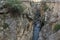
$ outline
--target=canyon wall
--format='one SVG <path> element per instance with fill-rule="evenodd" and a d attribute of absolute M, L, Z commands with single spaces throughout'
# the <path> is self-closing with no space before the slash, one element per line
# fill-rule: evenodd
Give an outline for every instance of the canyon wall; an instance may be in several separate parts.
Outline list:
<path fill-rule="evenodd" d="M 40 32 L 39 40 L 60 40 L 60 29 L 58 32 L 54 32 L 54 29 L 53 31 L 55 24 L 60 24 L 60 3 L 58 2 L 55 3 L 47 3 L 47 4 L 51 10 L 49 11 L 47 10 L 44 14 L 48 15 L 46 17 L 46 19 L 47 23 L 45 24 Z"/>

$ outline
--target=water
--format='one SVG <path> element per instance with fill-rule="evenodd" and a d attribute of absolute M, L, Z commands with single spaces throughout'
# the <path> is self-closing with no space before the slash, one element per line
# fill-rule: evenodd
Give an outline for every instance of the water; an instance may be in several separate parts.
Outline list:
<path fill-rule="evenodd" d="M 40 16 L 40 12 L 41 11 L 37 10 L 35 16 L 35 17 L 34 21 L 35 19 L 34 23 L 33 34 L 33 40 L 38 40 L 39 36 L 39 31 L 40 33 L 41 27 Z"/>
<path fill-rule="evenodd" d="M 33 40 L 38 40 L 39 36 L 40 28 L 40 22 L 38 20 L 34 25 L 33 36 Z"/>

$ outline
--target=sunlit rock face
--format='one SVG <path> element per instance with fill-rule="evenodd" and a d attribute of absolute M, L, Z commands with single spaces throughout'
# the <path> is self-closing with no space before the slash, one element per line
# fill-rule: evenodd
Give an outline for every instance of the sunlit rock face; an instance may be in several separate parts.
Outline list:
<path fill-rule="evenodd" d="M 22 3 L 25 4 L 23 5 L 27 7 L 26 8 L 24 12 L 23 11 L 23 15 L 19 16 L 21 17 L 15 18 L 15 19 L 10 16 L 8 12 L 8 15 L 7 13 L 5 19 L 5 23 L 9 24 L 9 29 L 8 27 L 5 31 L 1 30 L 3 29 L 2 26 L 4 22 L 4 21 L 3 17 L 4 18 L 3 14 L 0 14 L 0 40 L 32 40 L 33 32 L 33 25 L 34 13 L 33 14 L 32 9 L 29 2 L 25 3 L 26 2 Z M 59 37 L 60 39 L 60 36 L 57 35 L 60 35 L 60 31 L 59 31 L 55 33 L 54 33 L 52 29 L 53 29 L 54 24 L 59 23 L 60 23 L 60 3 L 51 3 L 49 4 L 48 2 L 47 5 L 53 10 L 45 12 L 46 14 L 47 12 L 47 17 L 48 21 L 47 19 L 47 24 L 43 26 L 42 30 L 40 32 L 39 36 L 39 40 L 56 40 L 60 40 Z M 35 0 L 35 3 L 36 2 L 41 0 Z M 33 9 L 35 13 L 36 10 L 37 9 Z M 57 1 L 58 0 L 56 0 L 56 1 Z M 5 33 L 4 34 L 4 32 L 5 32 Z M 54 39 L 54 38 L 55 38 L 56 39 Z M 34 1 L 34 0 L 33 0 L 33 1 Z"/>
<path fill-rule="evenodd" d="M 55 24 L 58 23 L 60 24 L 60 3 L 51 3 L 49 4 L 48 2 L 47 4 L 51 9 L 51 11 L 44 12 L 47 13 L 47 17 L 48 21 L 47 19 L 47 24 L 43 26 L 42 31 L 41 29 L 40 34 L 39 37 L 40 35 L 39 40 L 60 40 L 60 34 L 59 36 L 60 31 L 54 33 L 53 29 Z M 58 1 L 60 0 L 55 0 Z M 54 0 L 52 0 L 52 1 L 53 1 Z"/>
<path fill-rule="evenodd" d="M 41 0 L 33 0 L 31 1 L 38 2 L 43 1 Z"/>
<path fill-rule="evenodd" d="M 56 2 L 60 2 L 60 0 L 49 0 L 47 1 Z"/>
<path fill-rule="evenodd" d="M 53 34 L 48 37 L 48 40 L 60 40 L 60 29 L 59 31 Z"/>
<path fill-rule="evenodd" d="M 60 0 L 43 0 L 41 1 L 50 2 L 60 2 Z"/>
<path fill-rule="evenodd" d="M 26 5 L 27 8 L 25 10 L 23 14 L 25 15 L 20 15 L 22 16 L 18 19 L 18 23 L 17 32 L 17 40 L 32 40 L 33 32 L 33 25 L 34 13 L 32 13 L 32 11 L 31 7 L 29 3 L 24 3 L 22 4 Z M 28 7 L 28 5 L 29 5 L 29 6 Z"/>
<path fill-rule="evenodd" d="M 14 18 L 10 16 L 10 13 L 6 14 L 6 17 L 4 17 L 4 14 L 0 14 L 0 25 L 1 29 L 3 29 L 2 26 L 4 22 L 7 23 L 9 25 L 9 29 L 8 27 L 5 31 L 1 30 L 0 33 L 0 40 L 32 40 L 33 30 L 33 23 L 34 13 L 33 15 L 31 7 L 29 3 L 23 3 L 24 5 L 22 6 L 26 6 L 26 8 L 23 13 L 20 17 Z M 4 13 L 4 12 L 5 11 L 1 12 Z M 1 8 L 0 10 L 2 11 Z M 28 7 L 28 5 L 29 5 L 29 6 Z M 3 7 L 3 9 L 4 9 L 4 8 Z M 5 10 L 6 10 L 6 9 L 5 8 Z M 4 18 L 4 19 L 3 20 L 3 18 Z M 5 20 L 6 21 L 4 21 L 4 20 Z"/>

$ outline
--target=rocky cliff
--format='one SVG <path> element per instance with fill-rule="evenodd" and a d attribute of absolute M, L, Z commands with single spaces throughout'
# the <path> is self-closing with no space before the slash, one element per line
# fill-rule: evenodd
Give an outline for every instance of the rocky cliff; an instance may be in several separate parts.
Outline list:
<path fill-rule="evenodd" d="M 60 40 L 60 36 L 57 35 L 60 35 L 59 32 L 58 30 L 58 32 L 54 32 L 54 29 L 53 31 L 55 24 L 60 24 L 60 20 L 59 22 L 60 18 L 60 14 L 59 10 L 60 12 L 59 8 L 60 10 L 59 4 L 60 6 L 60 3 L 47 3 L 47 5 L 50 6 L 48 7 L 52 9 L 49 11 L 47 10 L 44 14 L 48 16 L 45 16 L 47 22 L 46 25 L 45 24 L 40 32 L 40 35 L 39 40 Z"/>
<path fill-rule="evenodd" d="M 34 13 L 36 13 L 35 4 L 32 5 L 32 8 L 29 2 L 23 2 L 22 5 L 26 8 L 24 11 L 22 15 L 20 15 L 19 17 L 15 17 L 15 18 L 11 17 L 10 12 L 7 13 L 8 10 L 4 8 L 4 9 L 2 4 L 4 4 L 4 2 L 3 1 L 0 1 L 0 40 L 32 40 L 33 37 L 33 24 L 35 20 L 35 17 L 36 15 Z M 42 21 L 44 23 L 44 25 L 42 25 L 42 29 L 40 30 L 40 32 L 39 32 L 39 40 L 60 40 L 60 30 L 57 31 L 57 32 L 56 32 L 53 30 L 56 23 L 57 24 L 57 23 L 60 24 L 60 6 L 59 5 L 60 5 L 60 3 L 46 3 L 50 9 L 44 12 L 42 9 L 43 9 L 43 5 L 42 4 L 41 5 L 39 3 L 38 6 L 37 6 L 39 10 L 40 10 L 41 16 L 38 16 L 42 18 L 39 18 L 41 22 Z M 43 18 L 44 17 L 46 19 L 42 20 Z M 6 13 L 5 15 L 4 13 Z M 7 26 L 9 26 L 7 27 Z M 45 22 L 44 22 L 45 21 Z M 6 27 L 6 28 L 5 27 Z M 5 29 L 4 29 L 5 28 Z"/>
<path fill-rule="evenodd" d="M 33 15 L 31 7 L 29 3 L 24 3 L 23 1 L 22 5 L 25 6 L 26 9 L 24 11 L 22 15 L 19 16 L 21 17 L 17 17 L 15 18 L 11 17 L 10 13 L 8 11 L 8 13 L 4 15 L 4 13 L 7 11 L 4 12 L 3 10 L 5 9 L 6 10 L 8 9 L 3 8 L 3 3 L 5 2 L 1 1 L 0 4 L 1 4 L 0 7 L 1 5 L 0 10 L 0 40 L 32 40 L 33 26 L 33 20 L 32 22 L 34 15 L 33 17 L 34 13 Z M 9 26 L 5 29 L 3 28 L 3 24 L 5 28 L 6 24 Z M 29 5 L 29 6 L 28 7 L 28 5 Z M 1 8 L 2 8 L 2 9 L 1 10 Z M 4 23 L 5 23 L 5 24 L 4 25 Z"/>

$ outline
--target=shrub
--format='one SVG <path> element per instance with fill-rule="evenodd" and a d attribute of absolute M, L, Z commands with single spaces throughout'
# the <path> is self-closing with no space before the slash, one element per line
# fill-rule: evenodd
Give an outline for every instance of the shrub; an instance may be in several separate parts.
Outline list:
<path fill-rule="evenodd" d="M 4 29 L 8 28 L 10 26 L 6 23 L 4 23 L 3 28 Z"/>
<path fill-rule="evenodd" d="M 54 27 L 54 31 L 56 31 L 60 30 L 60 24 L 56 24 Z"/>
<path fill-rule="evenodd" d="M 6 0 L 6 4 L 3 6 L 8 9 L 8 12 L 12 15 L 10 16 L 15 16 L 13 17 L 20 15 L 23 11 L 24 10 L 23 6 L 22 6 L 20 1 L 16 0 Z"/>
<path fill-rule="evenodd" d="M 49 9 L 50 10 L 49 6 L 44 2 L 42 3 L 44 12 L 48 10 Z"/>

